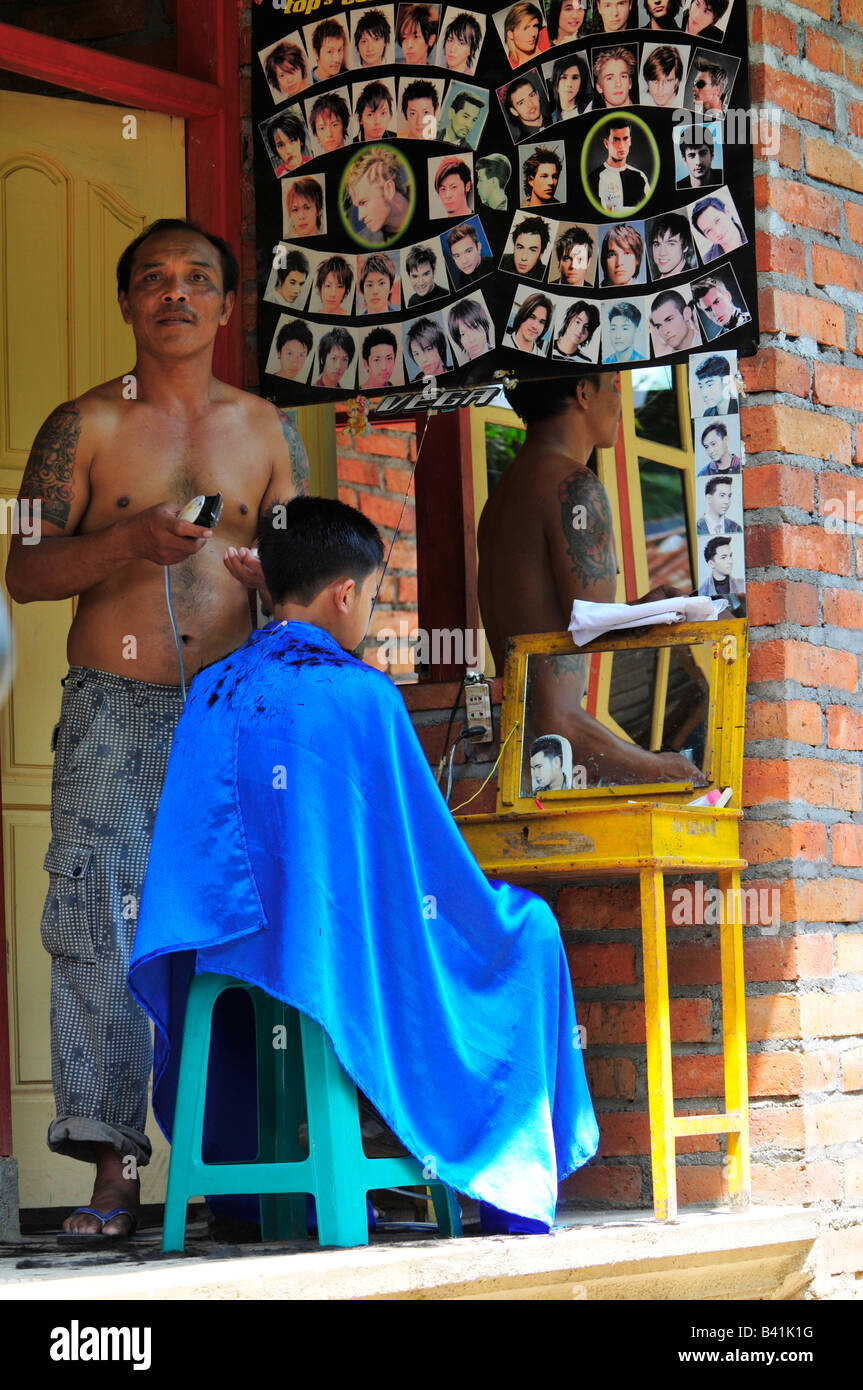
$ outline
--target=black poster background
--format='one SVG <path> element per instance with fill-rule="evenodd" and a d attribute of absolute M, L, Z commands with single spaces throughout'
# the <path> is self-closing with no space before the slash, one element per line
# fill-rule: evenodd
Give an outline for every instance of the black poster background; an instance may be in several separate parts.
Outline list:
<path fill-rule="evenodd" d="M 285 11 L 263 0 L 253 10 L 252 82 L 257 222 L 258 346 L 262 393 L 284 407 L 346 399 L 358 393 L 389 398 L 378 405 L 422 408 L 420 394 L 429 383 L 427 357 L 419 365 L 407 347 L 407 334 L 417 318 L 430 317 L 439 330 L 448 330 L 451 307 L 480 293 L 493 328 L 494 348 L 469 360 L 446 333 L 444 372 L 433 379 L 438 388 L 477 386 L 506 378 L 548 379 L 591 368 L 584 360 L 552 355 L 560 323 L 570 302 L 594 305 L 606 317 L 613 302 L 634 302 L 641 314 L 636 343 L 647 350 L 639 365 L 686 361 L 689 349 L 658 356 L 648 325 L 651 296 L 667 290 L 683 290 L 715 272 L 727 279 L 744 322 L 725 329 L 694 308 L 702 340 L 690 350 L 735 349 L 742 355 L 754 353 L 758 340 L 751 126 L 732 114 L 750 110 L 745 0 L 732 0 L 724 18 L 725 33 L 717 40 L 644 27 L 606 34 L 590 0 L 578 37 L 564 45 L 554 45 L 513 70 L 494 21 L 512 8 L 485 1 L 467 7 L 438 5 L 442 22 L 431 65 L 412 67 L 399 60 L 376 68 L 362 66 L 352 43 L 346 55 L 347 71 L 320 82 L 311 81 L 316 61 L 311 35 L 322 20 L 342 19 L 350 35 L 362 12 L 382 9 L 394 28 L 400 6 L 323 0 L 307 15 L 304 7 L 316 0 L 288 0 Z M 397 97 L 392 127 L 397 132 L 404 123 L 398 101 L 404 81 L 428 79 L 443 87 L 438 116 L 446 109 L 450 81 L 485 90 L 489 108 L 474 152 L 443 141 L 383 137 L 408 163 L 416 189 L 415 207 L 396 236 L 381 246 L 359 243 L 340 212 L 339 184 L 351 160 L 370 145 L 357 142 L 353 100 L 364 84 L 379 79 L 389 82 Z M 591 204 L 581 170 L 583 151 L 591 168 L 606 129 L 610 110 L 598 109 L 557 121 L 515 143 L 496 92 L 501 86 L 576 53 L 592 72 L 595 49 L 632 48 L 637 58 L 629 106 L 613 108 L 614 118 L 632 117 L 630 161 L 649 167 L 650 139 L 658 151 L 655 186 L 646 201 L 632 212 L 613 214 Z M 688 121 L 700 122 L 692 91 L 696 52 L 716 55 L 737 69 L 726 94 L 719 184 L 700 190 L 679 190 L 672 132 Z M 669 213 L 682 213 L 705 195 L 731 196 L 745 244 L 706 263 L 706 243 L 692 236 L 699 249 L 696 268 L 655 280 L 648 252 L 650 219 Z M 443 157 L 468 158 L 473 155 L 472 217 L 490 254 L 489 271 L 459 290 L 444 250 L 447 233 L 469 217 L 432 218 L 427 165 Z M 307 117 L 312 100 L 329 92 L 342 93 L 351 107 L 348 141 L 342 148 L 313 156 L 281 179 L 260 125 L 284 111 Z M 375 315 L 362 314 L 357 274 L 365 256 L 382 250 L 402 267 L 409 247 L 430 240 L 438 249 L 435 281 L 448 287 L 445 295 L 409 309 L 404 288 L 398 309 Z M 598 255 L 605 230 L 621 223 L 635 224 L 643 239 L 642 283 L 604 288 Z M 684 62 L 682 107 L 664 110 L 641 102 L 645 44 L 677 47 Z M 577 289 L 552 280 L 555 243 L 567 222 L 593 227 L 597 240 L 594 283 Z M 499 269 L 514 224 L 536 214 L 553 223 L 541 281 Z M 324 174 L 325 232 L 311 236 L 285 235 L 283 221 L 284 182 Z M 519 150 L 537 145 L 556 146 L 564 158 L 558 190 L 566 201 L 524 208 Z M 277 43 L 300 35 L 307 54 L 309 85 L 295 95 L 276 100 L 260 56 Z M 518 350 L 506 337 L 515 301 L 535 291 L 553 303 L 552 326 L 542 342 L 544 355 Z M 451 19 L 464 12 L 484 18 L 485 30 L 472 76 L 448 71 L 441 41 Z M 322 259 L 343 256 L 354 273 L 348 312 L 337 316 L 315 309 L 315 272 Z M 365 384 L 364 339 L 375 327 L 393 330 L 400 347 L 390 383 L 377 390 Z M 311 270 L 294 304 L 274 303 L 274 255 L 280 245 L 305 254 Z M 476 160 L 504 153 L 512 166 L 506 210 L 491 210 L 477 195 Z M 314 341 L 295 380 L 280 377 L 275 345 L 279 329 L 297 318 L 305 323 Z M 321 376 L 320 340 L 335 327 L 348 330 L 354 349 L 338 389 L 316 384 Z M 614 370 L 636 364 L 611 360 L 610 323 L 604 322 L 590 341 L 590 360 Z M 645 0 L 632 0 L 630 23 L 646 24 Z M 715 131 L 714 117 L 702 118 Z"/>

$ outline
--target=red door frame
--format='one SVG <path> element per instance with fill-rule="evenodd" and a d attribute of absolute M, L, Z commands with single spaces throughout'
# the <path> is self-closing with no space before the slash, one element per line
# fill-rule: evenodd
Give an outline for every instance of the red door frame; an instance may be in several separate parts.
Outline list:
<path fill-rule="evenodd" d="M 177 0 L 177 74 L 0 23 L 0 68 L 128 107 L 179 117 L 186 121 L 186 166 L 187 216 L 228 241 L 241 260 L 241 151 L 238 10 L 236 0 Z M 11 1100 L 4 896 L 0 891 L 0 1158 L 12 1155 Z M 237 303 L 229 325 L 218 338 L 213 366 L 217 376 L 235 385 L 242 385 L 242 302 Z"/>

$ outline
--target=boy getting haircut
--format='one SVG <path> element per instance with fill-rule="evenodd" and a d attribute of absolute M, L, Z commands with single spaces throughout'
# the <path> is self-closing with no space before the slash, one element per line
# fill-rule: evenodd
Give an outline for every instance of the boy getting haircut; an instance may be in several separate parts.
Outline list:
<path fill-rule="evenodd" d="M 259 528 L 260 559 L 274 606 L 274 620 L 229 655 L 196 674 L 177 727 L 154 832 L 129 977 L 133 994 L 156 1021 L 153 1111 L 167 1136 L 174 1132 L 179 1056 L 190 984 L 196 973 L 226 974 L 317 1021 L 341 1066 L 415 1159 L 434 1155 L 438 1180 L 528 1224 L 520 1229 L 549 1230 L 560 1180 L 595 1154 L 599 1135 L 586 1083 L 565 953 L 557 921 L 546 902 L 523 889 L 486 881 L 443 800 L 399 690 L 382 671 L 352 655 L 370 621 L 383 545 L 374 525 L 354 509 L 332 499 L 299 498 L 274 510 Z M 204 1142 L 209 1162 L 247 1152 L 257 1133 L 256 1107 L 243 1102 L 256 1092 L 256 1045 L 247 1010 L 215 1009 Z M 317 1211 L 320 1243 L 335 1243 L 330 1205 L 322 1200 Z M 243 1215 L 259 1221 L 258 1197 L 248 1197 Z M 364 1196 L 358 1198 L 363 1239 L 367 1222 Z"/>

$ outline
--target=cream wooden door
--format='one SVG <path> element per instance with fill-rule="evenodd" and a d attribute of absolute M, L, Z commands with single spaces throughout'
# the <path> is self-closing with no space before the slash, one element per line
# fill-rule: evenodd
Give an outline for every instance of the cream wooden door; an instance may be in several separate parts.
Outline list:
<path fill-rule="evenodd" d="M 131 331 L 122 321 L 116 300 L 115 264 L 122 250 L 144 225 L 160 216 L 185 216 L 184 129 L 182 120 L 102 105 L 0 92 L 0 498 L 15 497 L 35 432 L 50 409 L 101 381 L 130 370 L 135 358 Z M 48 1152 L 44 1137 L 54 1112 L 50 1081 L 49 1016 L 49 960 L 40 943 L 39 925 L 48 879 L 41 866 L 48 842 L 52 728 L 58 717 L 67 633 L 73 613 L 73 600 L 10 606 L 18 661 L 11 695 L 0 716 L 6 916 L 10 967 L 10 1012 L 14 1154 L 18 1158 L 21 1207 L 78 1204 L 88 1198 L 91 1168 Z M 167 1147 L 150 1119 L 155 1161 L 142 1172 L 144 1202 L 162 1201 L 167 1170 Z M 0 508 L 2 569 L 8 552 L 9 507 Z"/>

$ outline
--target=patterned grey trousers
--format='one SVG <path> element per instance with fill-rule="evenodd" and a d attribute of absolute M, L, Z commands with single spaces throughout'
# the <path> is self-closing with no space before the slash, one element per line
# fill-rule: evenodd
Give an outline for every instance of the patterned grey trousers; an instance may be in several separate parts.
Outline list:
<path fill-rule="evenodd" d="M 49 1149 L 84 1161 L 95 1162 L 94 1142 L 107 1142 L 142 1166 L 150 1160 L 151 1146 L 145 1134 L 148 1080 L 152 1062 L 149 1019 L 128 991 L 126 979 L 155 819 L 173 735 L 183 705 L 179 687 L 149 683 L 74 665 L 64 679 L 60 721 L 55 730 L 51 815 L 52 838 L 43 864 L 51 879 L 41 924 L 42 943 L 51 955 L 51 1034 L 52 1072 L 57 1116 L 48 1128 Z"/>

